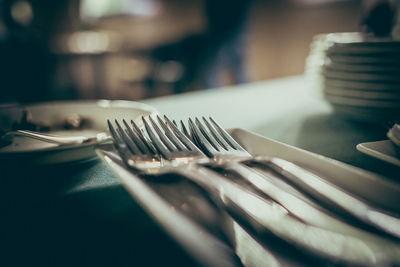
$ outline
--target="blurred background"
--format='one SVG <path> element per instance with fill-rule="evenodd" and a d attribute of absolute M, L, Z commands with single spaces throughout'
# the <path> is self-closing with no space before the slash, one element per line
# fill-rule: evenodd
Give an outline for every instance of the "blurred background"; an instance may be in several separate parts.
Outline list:
<path fill-rule="evenodd" d="M 286 76 L 302 74 L 313 36 L 319 33 L 359 31 L 362 1 L 350 0 L 248 0 L 86 0 L 0 0 L 0 92 L 1 102 L 27 102 L 57 99 L 116 99 L 139 100 L 145 98 L 213 88 Z"/>

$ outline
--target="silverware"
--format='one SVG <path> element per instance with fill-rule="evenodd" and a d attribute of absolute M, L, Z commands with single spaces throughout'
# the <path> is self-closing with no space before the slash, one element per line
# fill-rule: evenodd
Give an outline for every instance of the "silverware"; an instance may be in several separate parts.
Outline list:
<path fill-rule="evenodd" d="M 242 147 L 220 126 L 211 117 L 209 121 L 203 117 L 204 125 L 197 117 L 195 120 L 189 119 L 189 124 L 190 132 L 186 129 L 185 124 L 181 120 L 181 127 L 185 135 L 195 140 L 197 145 L 209 156 L 215 161 L 215 165 L 234 172 L 238 174 L 241 178 L 281 205 L 297 217 L 307 223 L 315 225 L 322 228 L 354 236 L 363 240 L 372 248 L 377 258 L 381 257 L 385 261 L 399 262 L 400 252 L 399 246 L 388 240 L 356 228 L 337 219 L 325 212 L 311 205 L 302 199 L 285 191 L 269 180 L 275 178 L 266 173 L 260 173 L 241 162 L 253 157 Z"/>
<path fill-rule="evenodd" d="M 225 212 L 209 202 L 201 191 L 191 190 L 191 194 L 187 196 L 187 188 L 192 186 L 185 183 L 174 183 L 160 189 L 157 184 L 148 184 L 135 173 L 126 168 L 121 159 L 110 150 L 104 147 L 98 149 L 97 153 L 112 170 L 119 176 L 126 188 L 147 212 L 172 236 L 196 259 L 205 266 L 213 266 L 209 260 L 210 257 L 221 257 L 218 255 L 237 255 L 244 266 L 263 266 L 280 267 L 294 259 L 287 259 L 278 254 L 270 251 L 237 223 Z M 309 264 L 300 264 L 298 259 L 294 260 L 298 266 L 309 266 Z M 207 249 L 213 249 L 213 254 L 208 253 Z M 231 257 L 234 265 L 236 257 Z"/>
<path fill-rule="evenodd" d="M 176 126 L 167 119 L 165 124 L 158 116 L 160 126 L 149 116 L 148 121 L 143 118 L 146 131 L 154 146 L 166 160 L 154 158 L 154 153 L 148 154 L 151 149 L 143 150 L 139 147 L 152 147 L 146 144 L 147 138 L 137 130 L 138 126 L 133 123 L 133 129 L 124 120 L 125 131 L 116 120 L 117 129 L 116 131 L 109 120 L 108 123 L 111 133 L 114 138 L 114 144 L 127 166 L 148 175 L 158 175 L 168 173 L 175 173 L 184 176 L 204 189 L 214 201 L 218 205 L 249 225 L 255 231 L 262 236 L 273 234 L 276 237 L 306 254 L 310 254 L 321 259 L 344 263 L 368 265 L 375 264 L 377 260 L 369 247 L 359 239 L 326 230 L 306 224 L 293 217 L 284 209 L 273 201 L 269 201 L 258 196 L 205 167 L 198 165 L 211 162 Z"/>
<path fill-rule="evenodd" d="M 43 133 L 27 130 L 18 130 L 14 131 L 8 132 L 1 137 L 4 140 L 9 140 L 16 136 L 22 136 L 31 138 L 50 143 L 53 143 L 62 146 L 69 145 L 73 145 L 85 143 L 94 142 L 98 143 L 103 142 L 111 139 L 106 133 L 98 133 L 95 137 L 75 136 L 65 136 L 55 135 Z"/>
<path fill-rule="evenodd" d="M 163 164 L 155 148 L 134 121 L 131 121 L 132 129 L 125 120 L 123 122 L 126 134 L 119 134 L 125 131 L 116 120 L 117 130 L 115 130 L 110 121 L 108 122 L 111 134 L 115 137 L 115 144 L 123 161 L 129 166 L 139 171 L 145 166 L 156 167 Z M 269 266 L 280 266 L 274 252 L 269 251 L 249 234 L 226 213 L 222 210 L 222 214 L 219 219 L 218 224 L 222 226 L 223 232 L 230 241 L 237 255 L 246 266 L 260 266 L 261 264 Z M 214 265 L 219 266 L 223 260 L 230 260 L 229 251 L 225 250 L 220 244 L 215 248 L 214 244 L 219 244 L 215 239 L 204 232 L 202 235 L 204 240 L 197 241 L 202 243 L 200 247 L 208 247 L 211 251 L 206 251 L 208 256 L 200 260 L 200 262 L 211 258 L 212 262 L 204 265 Z M 209 211 L 196 211 L 202 213 L 194 215 L 189 212 L 190 219 L 195 217 L 195 221 L 199 223 L 212 232 L 215 232 L 215 229 L 210 229 L 209 223 L 216 224 L 210 221 L 211 217 Z M 155 175 L 151 168 L 147 174 Z M 144 161 L 150 161 L 150 165 L 142 164 Z M 129 149 L 129 147 L 134 150 L 134 155 Z M 205 216 L 208 218 L 202 219 L 200 216 Z M 140 165 L 134 165 L 135 163 Z M 252 251 L 249 251 L 250 247 Z"/>
<path fill-rule="evenodd" d="M 320 177 L 288 161 L 278 158 L 266 158 L 256 157 L 253 161 L 268 167 L 281 174 L 283 178 L 296 186 L 297 188 L 321 202 L 330 210 L 334 210 L 344 215 L 352 218 L 363 224 L 371 227 L 387 234 L 400 238 L 400 218 L 394 216 L 378 209 L 355 197 L 341 189 L 329 183 Z M 189 119 L 189 124 L 192 134 L 204 151 L 218 162 L 223 162 L 226 167 L 232 169 L 237 172 L 243 177 L 247 177 L 247 180 L 265 193 L 279 197 L 282 202 L 285 198 L 281 195 L 277 194 L 277 191 L 270 189 L 270 185 L 260 177 L 248 168 L 237 162 L 252 159 L 252 156 L 243 148 L 220 126 L 210 117 L 211 124 L 204 117 L 205 128 L 197 118 L 195 123 Z M 293 197 L 290 201 L 294 201 Z"/>
<path fill-rule="evenodd" d="M 206 176 L 208 178 L 207 173 L 203 173 L 201 170 L 185 164 L 184 162 L 179 160 L 184 154 L 180 153 L 176 160 L 166 161 L 162 159 L 142 131 L 133 120 L 130 121 L 132 125 L 131 128 L 125 120 L 123 120 L 124 129 L 116 119 L 115 124 L 117 128 L 116 129 L 108 119 L 107 123 L 111 134 L 114 139 L 114 145 L 126 166 L 141 174 L 156 176 L 164 174 L 175 173 L 186 176 L 192 173 L 189 169 L 192 168 L 196 174 L 201 177 Z M 208 247 L 206 246 L 199 247 L 198 250 L 203 248 L 206 250 L 201 252 L 208 256 L 203 259 L 197 259 L 205 265 L 220 266 L 230 266 L 233 261 L 230 254 L 224 249 L 218 246 L 217 247 L 210 243 Z M 189 152 L 186 154 L 196 158 L 196 155 Z M 172 160 L 174 152 L 167 154 Z M 148 123 L 143 119 L 147 128 L 149 127 Z M 182 168 L 176 167 L 177 165 L 186 166 Z M 198 155 L 201 157 L 201 151 Z M 209 262 L 202 262 L 205 260 Z M 205 242 L 208 240 L 202 240 Z"/>

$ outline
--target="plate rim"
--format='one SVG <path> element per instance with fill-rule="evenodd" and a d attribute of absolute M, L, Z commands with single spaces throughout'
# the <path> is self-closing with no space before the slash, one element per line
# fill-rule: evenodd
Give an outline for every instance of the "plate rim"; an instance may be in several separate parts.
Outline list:
<path fill-rule="evenodd" d="M 158 112 L 156 108 L 144 103 L 136 101 L 124 100 L 116 100 L 98 99 L 93 100 L 59 100 L 43 101 L 24 104 L 20 104 L 0 105 L 0 111 L 12 108 L 34 107 L 36 106 L 62 104 L 60 105 L 75 104 L 93 104 L 102 107 L 106 108 L 119 107 L 133 108 L 134 107 L 140 106 L 140 109 L 142 109 L 154 112 Z"/>
<path fill-rule="evenodd" d="M 391 141 L 387 139 L 388 140 L 384 140 L 369 142 L 364 142 L 356 145 L 356 149 L 360 152 L 367 155 L 379 160 L 385 161 L 385 162 L 393 164 L 399 167 L 400 167 L 400 159 L 395 158 L 389 155 L 383 153 L 374 149 L 367 147 L 366 145 L 373 143 L 379 143 L 377 142 L 386 143 L 384 144 L 391 142 Z"/>
<path fill-rule="evenodd" d="M 98 99 L 94 100 L 60 100 L 47 101 L 24 104 L 20 105 L 20 104 L 5 106 L 0 106 L 0 111 L 18 108 L 25 108 L 42 106 L 49 105 L 91 105 L 107 109 L 108 108 L 133 108 L 138 109 L 149 112 L 151 114 L 158 114 L 157 109 L 147 104 L 141 102 L 125 100 L 117 100 Z M 69 150 L 81 148 L 87 148 L 95 145 L 99 143 L 98 141 L 92 141 L 86 143 L 69 145 L 65 146 L 57 146 L 47 147 L 42 149 L 36 150 L 22 151 L 24 150 L 16 151 L 0 151 L 0 156 L 20 156 L 36 154 L 56 152 Z"/>

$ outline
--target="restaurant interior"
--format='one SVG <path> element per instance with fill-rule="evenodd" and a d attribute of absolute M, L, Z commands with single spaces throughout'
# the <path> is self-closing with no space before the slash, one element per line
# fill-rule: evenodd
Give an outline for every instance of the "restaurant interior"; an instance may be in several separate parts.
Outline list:
<path fill-rule="evenodd" d="M 305 63 L 313 37 L 319 33 L 336 32 L 350 32 L 359 30 L 362 7 L 362 1 L 315 1 L 299 0 L 277 1 L 202 1 L 159 0 L 143 1 L 139 0 L 97 1 L 84 0 L 40 1 L 26 1 L 4 0 L 1 6 L 1 38 L 2 102 L 18 101 L 27 102 L 69 99 L 119 99 L 134 100 L 183 92 L 221 87 L 234 84 L 258 81 L 304 73 Z"/>
<path fill-rule="evenodd" d="M 400 266 L 400 0 L 0 0 L 0 266 L 381 266 Z"/>

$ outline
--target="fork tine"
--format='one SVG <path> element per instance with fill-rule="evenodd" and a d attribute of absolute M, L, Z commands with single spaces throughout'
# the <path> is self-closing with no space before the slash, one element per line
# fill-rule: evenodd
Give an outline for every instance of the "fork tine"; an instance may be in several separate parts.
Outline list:
<path fill-rule="evenodd" d="M 205 124 L 209 130 L 216 141 L 226 150 L 228 150 L 230 146 L 229 145 L 221 135 L 221 134 L 218 133 L 213 126 L 209 123 L 205 117 L 202 117 L 203 120 Z"/>
<path fill-rule="evenodd" d="M 184 134 L 189 140 L 193 140 L 193 138 L 187 129 L 183 121 L 182 120 L 180 121 L 181 129 Z"/>
<path fill-rule="evenodd" d="M 149 118 L 151 125 L 152 123 L 153 130 L 154 128 L 156 132 L 158 136 L 158 137 L 161 141 L 167 148 L 170 151 L 176 151 L 177 149 L 173 144 L 166 136 L 161 130 L 159 126 L 157 124 L 150 115 L 149 117 L 148 115 L 148 120 Z"/>
<path fill-rule="evenodd" d="M 117 126 L 118 131 L 120 135 L 127 145 L 133 154 L 134 154 L 138 155 L 143 154 L 140 150 L 132 140 L 123 129 L 117 120 L 115 120 L 115 122 Z"/>
<path fill-rule="evenodd" d="M 176 127 L 181 131 L 179 132 L 183 132 L 183 133 L 189 140 L 190 141 L 194 144 L 195 143 L 193 138 L 192 137 L 190 133 L 187 129 L 183 121 L 181 119 L 180 122 L 179 126 L 178 123 L 174 120 L 172 120 L 172 121 Z"/>
<path fill-rule="evenodd" d="M 192 151 L 199 151 L 199 150 L 190 140 L 187 136 L 179 130 L 177 126 L 172 123 L 168 118 L 168 117 L 164 115 L 164 118 L 167 123 L 171 128 L 177 137 L 186 147 L 188 149 Z"/>
<path fill-rule="evenodd" d="M 247 151 L 233 139 L 230 134 L 225 131 L 212 117 L 209 117 L 209 118 L 212 123 L 216 128 L 218 131 L 230 145 L 234 148 L 238 150 Z"/>
<path fill-rule="evenodd" d="M 183 133 L 189 140 L 190 141 L 194 144 L 194 141 L 192 137 L 190 132 L 187 129 L 183 121 L 184 120 L 180 120 L 180 124 L 178 126 L 178 123 L 174 120 L 172 120 L 172 121 L 178 130 L 180 130 L 180 132 L 184 132 Z"/>
<path fill-rule="evenodd" d="M 195 121 L 195 122 L 197 126 L 200 130 L 201 132 L 204 136 L 214 148 L 218 151 L 220 151 L 220 146 L 217 144 L 219 144 L 212 135 L 209 134 L 204 126 L 196 116 Z"/>
<path fill-rule="evenodd" d="M 192 120 L 193 119 L 189 118 L 188 123 L 189 123 L 189 127 L 196 142 L 206 153 L 206 154 L 210 156 L 217 151 L 211 144 L 207 139 L 202 133 Z"/>
<path fill-rule="evenodd" d="M 141 130 L 137 124 L 132 120 L 130 121 L 133 127 L 133 128 L 135 131 L 144 142 L 146 140 Z"/>
<path fill-rule="evenodd" d="M 118 152 L 120 156 L 123 161 L 127 166 L 132 167 L 132 166 L 130 163 L 130 156 L 133 154 L 131 154 L 129 149 L 119 135 L 110 121 L 111 120 L 107 120 L 108 125 L 110 132 L 114 139 L 114 145 Z"/>
<path fill-rule="evenodd" d="M 108 127 L 113 138 L 115 142 L 115 145 L 120 145 L 124 144 L 123 141 L 116 131 L 114 127 L 110 121 L 111 120 L 107 120 Z"/>
<path fill-rule="evenodd" d="M 172 133 L 170 129 L 162 119 L 157 115 L 157 120 L 158 118 L 159 123 L 164 130 L 165 134 L 169 139 L 175 146 L 177 149 L 181 151 L 186 149 L 184 145 L 182 143 L 176 136 L 174 133 Z"/>
<path fill-rule="evenodd" d="M 139 136 L 142 141 L 150 151 L 152 153 L 150 154 L 156 155 L 158 154 L 156 149 L 153 146 L 151 142 L 143 133 L 143 132 L 136 123 L 132 120 L 130 121 L 136 134 Z"/>
<path fill-rule="evenodd" d="M 136 131 L 134 132 L 128 124 L 124 118 L 123 121 L 123 122 L 126 128 L 128 136 L 130 137 L 140 150 L 142 153 L 147 154 L 152 154 L 151 152 L 144 143 L 140 136 L 136 133 Z"/>
<path fill-rule="evenodd" d="M 147 121 L 144 117 L 142 117 L 147 133 L 148 134 L 156 149 L 167 159 L 171 159 L 171 155 L 170 150 L 167 149 L 165 145 L 161 140 L 158 134 L 157 136 Z"/>
<path fill-rule="evenodd" d="M 190 140 L 198 147 L 201 146 L 201 145 L 198 139 L 196 134 L 195 134 L 191 124 L 190 122 L 191 120 L 189 117 L 187 129 L 185 125 L 185 124 L 182 120 L 180 121 L 182 130 L 189 139 Z"/>

